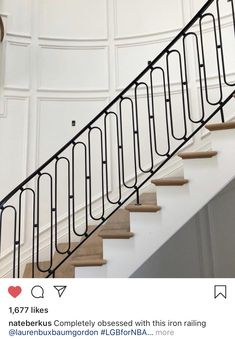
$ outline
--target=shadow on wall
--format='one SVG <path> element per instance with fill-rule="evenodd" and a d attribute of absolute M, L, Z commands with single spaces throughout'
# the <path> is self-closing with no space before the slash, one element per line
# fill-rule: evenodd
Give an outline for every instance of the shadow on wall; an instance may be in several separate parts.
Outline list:
<path fill-rule="evenodd" d="M 235 229 L 234 225 L 235 215 L 234 203 L 235 199 L 235 179 L 200 211 L 165 244 L 144 263 L 132 276 L 132 278 L 235 278 Z"/>

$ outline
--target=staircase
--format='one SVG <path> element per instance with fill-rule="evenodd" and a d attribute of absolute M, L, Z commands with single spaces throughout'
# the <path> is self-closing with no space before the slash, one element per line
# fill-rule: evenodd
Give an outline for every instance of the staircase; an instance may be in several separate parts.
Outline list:
<path fill-rule="evenodd" d="M 13 278 L 26 277 L 40 278 L 53 277 L 128 277 L 174 234 L 199 210 L 229 182 L 234 178 L 235 172 L 233 166 L 223 166 L 234 158 L 234 136 L 235 121 L 226 121 L 225 110 L 227 105 L 233 99 L 235 83 L 228 81 L 223 44 L 223 31 L 221 26 L 220 5 L 226 0 L 209 0 L 189 23 L 161 53 L 110 103 L 85 127 L 37 170 L 0 201 L 0 255 L 4 254 L 4 241 L 11 236 L 12 244 L 9 273 Z M 218 87 L 217 95 L 212 100 L 207 81 L 208 61 L 205 50 L 204 25 L 210 25 L 214 36 Z M 196 118 L 193 114 L 192 103 L 190 99 L 190 61 L 185 42 L 190 42 L 191 46 L 196 52 L 196 63 L 199 76 L 200 102 L 201 111 Z M 185 149 L 193 139 L 205 126 L 211 132 L 211 150 L 190 151 Z M 171 177 L 159 178 L 159 170 L 176 156 L 182 159 L 183 176 L 179 177 Z M 181 85 L 180 105 L 174 105 L 171 57 L 174 57 L 174 71 L 178 72 Z M 25 224 L 31 231 L 31 254 L 27 261 L 21 257 L 24 253 L 24 240 L 22 236 L 22 228 Z M 58 217 L 62 212 L 65 217 L 66 233 L 59 228 Z M 164 136 L 159 138 L 158 124 L 160 120 L 165 121 Z M 156 101 L 159 91 L 164 92 L 160 111 Z M 235 17 L 233 0 L 228 3 L 235 28 Z M 180 130 L 176 128 L 175 118 L 181 121 Z M 62 182 L 58 179 L 62 167 L 64 178 Z M 221 123 L 210 123 L 216 117 L 221 119 Z M 127 166 L 132 167 L 131 176 L 127 170 Z M 111 176 L 115 184 L 114 190 L 111 183 Z M 115 157 L 115 169 L 113 163 Z"/>
<path fill-rule="evenodd" d="M 222 123 L 217 125 L 218 129 L 211 134 L 211 147 L 217 151 L 186 152 L 179 154 L 183 159 L 184 177 L 170 177 L 151 180 L 154 185 L 154 193 L 150 193 L 149 203 L 157 196 L 161 209 L 159 212 L 142 212 L 142 210 L 135 210 L 130 213 L 130 228 L 133 232 L 135 236 L 131 239 L 127 241 L 119 241 L 116 245 L 115 241 L 105 240 L 103 249 L 105 257 L 108 261 L 106 266 L 89 268 L 76 268 L 76 276 L 79 278 L 94 278 L 119 277 L 126 278 L 131 276 L 140 266 L 175 234 L 184 225 L 214 197 L 231 181 L 235 178 L 234 166 L 227 167 L 223 164 L 229 163 L 234 156 L 235 123 L 229 123 L 231 130 L 225 130 L 229 125 Z M 209 130 L 213 129 L 215 125 L 206 125 Z"/>

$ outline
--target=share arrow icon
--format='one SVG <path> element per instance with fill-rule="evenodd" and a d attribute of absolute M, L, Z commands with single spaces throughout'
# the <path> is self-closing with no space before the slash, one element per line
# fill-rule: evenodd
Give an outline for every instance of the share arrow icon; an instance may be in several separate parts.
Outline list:
<path fill-rule="evenodd" d="M 59 297 L 61 297 L 65 291 L 65 290 L 67 287 L 68 286 L 63 286 L 57 285 L 53 287 L 57 290 Z"/>

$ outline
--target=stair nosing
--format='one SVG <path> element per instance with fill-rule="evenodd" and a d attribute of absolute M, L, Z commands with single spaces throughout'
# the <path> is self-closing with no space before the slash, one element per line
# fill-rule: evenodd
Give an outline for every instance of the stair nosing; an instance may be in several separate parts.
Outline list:
<path fill-rule="evenodd" d="M 75 267 L 93 266 L 101 266 L 107 264 L 107 260 L 105 259 L 94 259 L 78 260 L 74 259 L 70 261 L 69 264 Z"/>
<path fill-rule="evenodd" d="M 147 204 L 135 205 L 131 204 L 131 205 L 126 206 L 126 209 L 131 212 L 157 212 L 161 210 L 161 207 L 156 205 Z"/>
<path fill-rule="evenodd" d="M 134 233 L 132 232 L 122 231 L 124 232 L 112 231 L 113 230 L 108 231 L 104 230 L 99 233 L 99 236 L 104 239 L 128 239 L 134 236 Z"/>
<path fill-rule="evenodd" d="M 231 122 L 220 123 L 216 123 L 210 124 L 205 125 L 205 129 L 206 128 L 210 131 L 217 131 L 222 130 L 235 129 L 235 121 L 231 121 Z"/>
<path fill-rule="evenodd" d="M 152 181 L 150 182 L 156 186 L 181 186 L 186 184 L 189 183 L 189 180 L 182 178 L 175 178 L 171 177 L 173 178 L 162 178 L 150 180 Z"/>
<path fill-rule="evenodd" d="M 185 159 L 204 159 L 211 158 L 217 155 L 219 153 L 216 151 L 193 151 L 189 152 L 181 152 L 177 154 L 180 158 Z"/>

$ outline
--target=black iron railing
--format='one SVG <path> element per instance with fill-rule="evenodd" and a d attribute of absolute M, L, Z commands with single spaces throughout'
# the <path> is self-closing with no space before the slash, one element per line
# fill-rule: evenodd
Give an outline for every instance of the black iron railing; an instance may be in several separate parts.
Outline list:
<path fill-rule="evenodd" d="M 230 81 L 225 60 L 225 51 L 223 39 L 222 18 L 220 12 L 222 4 L 230 10 L 232 21 L 231 27 L 235 35 L 235 14 L 233 1 L 221 0 L 209 0 L 196 15 L 165 49 L 111 102 L 85 127 L 37 170 L 19 185 L 0 202 L 0 252 L 4 254 L 3 248 L 7 238 L 12 240 L 12 250 L 8 255 L 12 260 L 12 277 L 22 277 L 22 251 L 25 241 L 30 241 L 31 247 L 32 278 L 35 276 L 35 268 L 49 277 L 55 277 L 57 269 L 118 209 L 136 194 L 136 203 L 139 204 L 139 189 L 183 147 L 209 121 L 218 114 L 224 122 L 224 107 L 233 95 L 235 83 Z M 191 79 L 193 73 L 197 80 L 200 102 L 198 114 L 195 114 L 190 92 L 192 88 Z M 209 84 L 208 68 L 212 66 L 215 72 L 214 78 L 218 82 L 213 93 Z M 67 248 L 62 251 L 59 245 L 66 233 Z M 22 228 L 25 224 L 32 234 L 23 237 Z M 47 267 L 41 265 L 43 251 L 46 252 Z M 61 260 L 54 262 L 53 258 L 55 253 L 61 254 Z M 215 57 L 208 56 L 208 44 Z M 89 223 L 97 225 L 90 232 Z M 62 214 L 64 219 L 64 224 L 59 221 Z M 205 35 L 210 32 L 209 43 Z M 173 73 L 178 75 L 177 82 L 174 78 Z M 192 50 L 194 50 L 194 61 L 192 61 Z M 71 246 L 72 242 L 77 242 L 77 246 Z M 82 226 L 77 225 L 82 220 Z"/>

